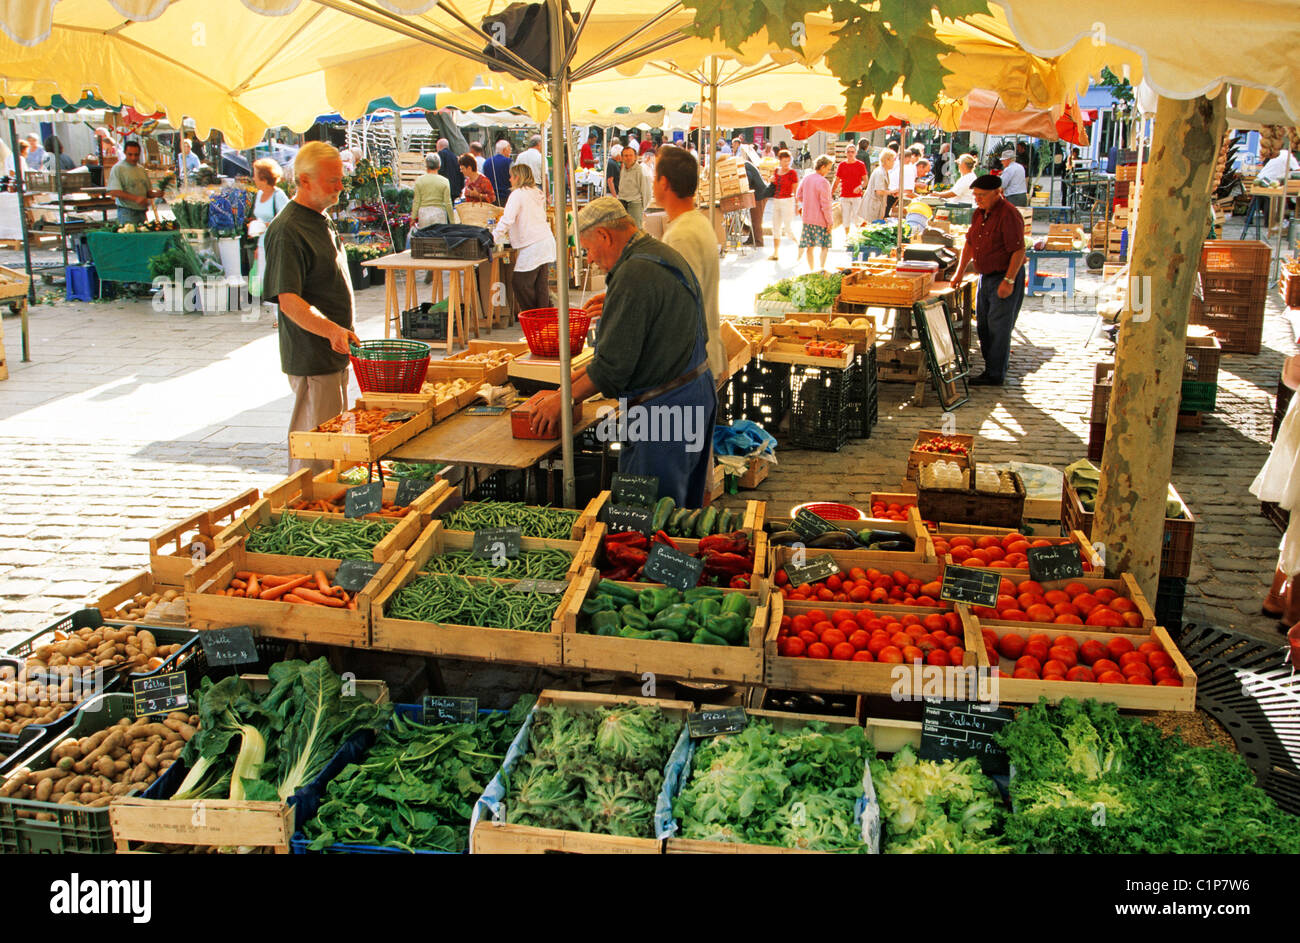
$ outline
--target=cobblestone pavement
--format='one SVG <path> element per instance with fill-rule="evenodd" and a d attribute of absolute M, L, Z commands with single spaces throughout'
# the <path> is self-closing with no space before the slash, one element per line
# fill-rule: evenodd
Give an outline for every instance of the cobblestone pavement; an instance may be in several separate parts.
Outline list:
<path fill-rule="evenodd" d="M 59 303 L 32 308 L 32 363 L 21 364 L 17 318 L 4 318 L 10 377 L 0 389 L 0 631 L 0 644 L 41 627 L 148 566 L 146 539 L 168 524 L 250 487 L 264 487 L 284 477 L 287 459 L 285 428 L 291 399 L 280 371 L 273 321 L 243 322 L 238 314 L 201 316 L 155 313 L 147 301 Z M 1199 520 L 1185 620 L 1230 627 L 1280 641 L 1271 621 L 1258 612 L 1273 567 L 1279 535 L 1246 489 L 1267 455 L 1278 370 L 1295 337 L 1274 292 L 1270 294 L 1264 351 L 1258 356 L 1224 355 L 1217 410 L 1200 430 L 1178 433 L 1173 481 Z M 1085 455 L 1094 363 L 1109 357 L 1103 340 L 1084 346 L 1095 321 L 1090 311 L 1064 311 L 1041 298 L 1026 300 L 1011 353 L 1015 386 L 973 389 L 971 401 L 955 411 L 957 431 L 978 434 L 982 460 L 1037 462 L 1061 467 Z M 739 496 L 764 498 L 781 510 L 808 499 L 866 501 L 872 490 L 894 490 L 903 476 L 909 447 L 920 428 L 940 428 L 941 408 L 907 404 L 911 386 L 880 385 L 880 423 L 869 440 L 856 440 L 838 454 L 779 449 L 779 464 L 759 490 Z M 723 312 L 741 314 L 762 286 L 796 272 L 788 246 L 785 264 L 767 262 L 765 251 L 729 256 L 723 267 Z M 383 292 L 374 288 L 357 294 L 359 334 L 381 337 Z M 21 265 L 20 257 L 5 253 L 0 264 Z M 1096 279 L 1080 278 L 1080 290 L 1089 291 Z M 837 247 L 832 265 L 848 257 Z M 518 331 L 492 335 L 517 340 Z"/>

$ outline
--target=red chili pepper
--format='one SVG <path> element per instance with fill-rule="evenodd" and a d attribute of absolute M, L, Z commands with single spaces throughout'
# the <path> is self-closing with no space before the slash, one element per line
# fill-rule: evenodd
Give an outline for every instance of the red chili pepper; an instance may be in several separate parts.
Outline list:
<path fill-rule="evenodd" d="M 619 544 L 628 545 L 644 549 L 649 545 L 645 535 L 637 531 L 625 531 L 607 535 L 604 539 L 607 547 L 611 544 Z"/>
<path fill-rule="evenodd" d="M 734 589 L 750 589 L 750 575 L 737 575 L 730 580 L 729 588 Z"/>
<path fill-rule="evenodd" d="M 714 553 L 705 557 L 705 569 L 714 572 L 738 574 L 751 572 L 754 565 L 754 560 L 752 556 L 744 556 L 733 553 Z"/>
<path fill-rule="evenodd" d="M 652 542 L 664 544 L 674 549 L 679 549 L 671 537 L 664 531 L 661 530 L 655 533 Z"/>
<path fill-rule="evenodd" d="M 644 565 L 647 558 L 647 552 L 639 548 L 618 543 L 606 545 L 605 551 L 606 557 L 612 562 L 619 565 L 633 568 Z"/>
<path fill-rule="evenodd" d="M 602 578 L 614 581 L 630 581 L 637 571 L 627 566 L 621 566 L 608 571 L 602 571 Z"/>
<path fill-rule="evenodd" d="M 745 554 L 749 549 L 749 538 L 745 532 L 741 531 L 725 535 L 714 535 L 701 538 L 698 549 L 702 552 L 715 552 Z"/>

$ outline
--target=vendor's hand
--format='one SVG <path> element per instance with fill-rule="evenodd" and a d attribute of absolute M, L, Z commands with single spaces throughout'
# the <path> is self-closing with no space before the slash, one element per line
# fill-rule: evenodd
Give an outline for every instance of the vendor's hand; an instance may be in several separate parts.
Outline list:
<path fill-rule="evenodd" d="M 559 392 L 551 392 L 539 400 L 531 415 L 531 428 L 535 435 L 551 438 L 558 437 L 560 428 L 560 403 L 561 397 Z"/>
<path fill-rule="evenodd" d="M 334 352 L 344 355 L 349 354 L 349 345 L 359 346 L 360 340 L 355 333 L 331 322 L 332 329 L 327 337 Z"/>
<path fill-rule="evenodd" d="M 1013 288 L 1012 284 L 1003 280 L 1001 280 L 997 289 L 997 294 L 999 298 L 1006 299 L 1012 294 Z"/>
<path fill-rule="evenodd" d="M 964 270 L 959 270 L 954 274 L 950 283 L 955 286 L 961 284 L 965 276 L 965 271 Z"/>
<path fill-rule="evenodd" d="M 600 317 L 603 311 L 603 304 L 607 293 L 601 292 L 591 297 L 586 303 L 583 310 L 593 319 Z"/>

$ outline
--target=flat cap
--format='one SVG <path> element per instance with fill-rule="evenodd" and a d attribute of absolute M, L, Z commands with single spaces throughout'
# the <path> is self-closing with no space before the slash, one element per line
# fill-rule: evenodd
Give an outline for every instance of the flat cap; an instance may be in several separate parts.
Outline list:
<path fill-rule="evenodd" d="M 1002 184 L 1001 180 L 998 176 L 991 174 L 983 174 L 975 179 L 971 185 L 972 189 L 985 190 L 996 190 L 1001 188 Z"/>
<path fill-rule="evenodd" d="M 631 218 L 620 200 L 611 196 L 604 196 L 591 201 L 577 214 L 577 229 L 580 234 L 594 227 L 611 224 L 623 220 L 631 221 Z"/>

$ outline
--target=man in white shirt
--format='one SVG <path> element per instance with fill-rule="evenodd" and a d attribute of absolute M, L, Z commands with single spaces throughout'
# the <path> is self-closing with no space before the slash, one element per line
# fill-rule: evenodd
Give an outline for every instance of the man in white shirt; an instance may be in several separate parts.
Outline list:
<path fill-rule="evenodd" d="M 717 237 L 705 214 L 695 208 L 695 197 L 699 176 L 699 164 L 688 151 L 666 144 L 658 152 L 652 193 L 657 203 L 664 208 L 668 221 L 662 241 L 677 251 L 686 261 L 695 275 L 701 288 L 707 338 L 706 344 L 710 368 L 715 380 L 720 383 L 726 375 L 726 358 L 720 335 L 719 284 L 719 255 Z"/>
<path fill-rule="evenodd" d="M 1003 168 L 1001 175 L 1003 196 L 1012 204 L 1016 206 L 1028 206 L 1028 199 L 1025 169 L 1015 159 L 1015 152 L 1011 149 L 1002 150 L 1000 157 Z"/>
<path fill-rule="evenodd" d="M 532 170 L 534 180 L 545 196 L 549 190 L 549 182 L 545 167 L 545 160 L 541 152 L 542 141 L 540 135 L 533 135 L 529 140 L 527 149 L 522 150 L 516 161 L 525 164 Z"/>
<path fill-rule="evenodd" d="M 483 148 L 481 142 L 474 141 L 469 143 L 470 152 L 474 159 L 476 164 L 476 171 L 481 174 L 483 172 L 483 168 L 486 158 L 483 153 Z"/>
<path fill-rule="evenodd" d="M 1289 174 L 1300 170 L 1300 164 L 1287 148 L 1282 148 L 1276 156 L 1264 164 L 1257 176 L 1257 182 L 1266 181 L 1274 183 L 1284 181 Z"/>

